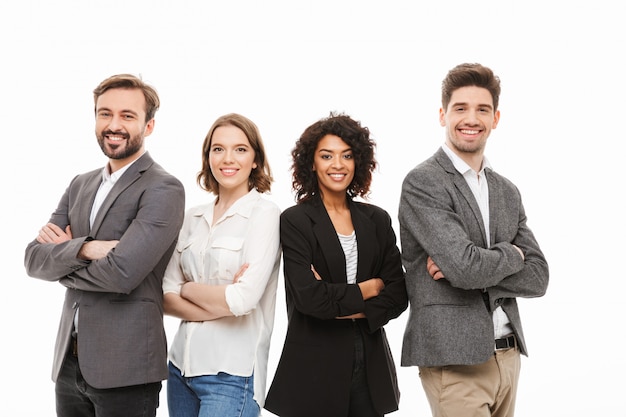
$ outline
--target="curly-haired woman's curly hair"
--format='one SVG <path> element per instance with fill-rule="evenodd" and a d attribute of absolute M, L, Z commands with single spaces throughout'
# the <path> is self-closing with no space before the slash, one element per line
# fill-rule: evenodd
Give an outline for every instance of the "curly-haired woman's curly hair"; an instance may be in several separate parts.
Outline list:
<path fill-rule="evenodd" d="M 375 143 L 370 137 L 369 129 L 345 114 L 339 114 L 331 112 L 329 116 L 318 121 L 304 130 L 291 153 L 293 160 L 292 167 L 292 187 L 296 194 L 296 201 L 299 203 L 307 200 L 319 193 L 319 187 L 316 174 L 313 170 L 314 154 L 320 140 L 327 135 L 336 135 L 351 147 L 355 165 L 354 177 L 347 190 L 349 198 L 360 197 L 367 198 L 372 179 L 372 174 L 377 166 L 377 162 L 374 157 Z"/>

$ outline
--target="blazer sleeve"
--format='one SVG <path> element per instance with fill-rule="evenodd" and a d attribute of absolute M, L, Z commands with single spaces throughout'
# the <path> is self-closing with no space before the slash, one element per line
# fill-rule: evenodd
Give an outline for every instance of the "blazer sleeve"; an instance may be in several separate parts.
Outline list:
<path fill-rule="evenodd" d="M 137 287 L 161 260 L 178 236 L 184 216 L 184 188 L 178 180 L 170 176 L 155 181 L 142 192 L 137 211 L 129 226 L 120 238 L 117 245 L 106 257 L 93 261 L 86 267 L 62 279 L 61 283 L 69 287 L 89 291 L 113 292 L 127 294 Z"/>
<path fill-rule="evenodd" d="M 81 236 L 59 244 L 49 243 L 40 244 L 36 239 L 28 244 L 25 251 L 24 263 L 26 271 L 29 276 L 49 281 L 58 281 L 62 278 L 80 269 L 87 267 L 91 262 L 77 258 L 78 253 L 86 240 L 86 236 Z M 69 217 L 69 200 L 71 191 L 78 180 L 78 176 L 76 176 L 65 191 L 49 221 L 64 230 L 70 224 Z"/>
<path fill-rule="evenodd" d="M 63 285 L 69 288 L 98 292 L 108 292 L 128 294 L 139 285 L 161 260 L 176 239 L 180 229 L 184 213 L 184 187 L 175 177 L 164 174 L 156 174 L 151 178 L 145 178 L 148 183 L 137 189 L 131 187 L 127 190 L 135 195 L 132 204 L 125 205 L 123 196 L 118 197 L 119 211 L 107 215 L 129 218 L 130 225 L 120 236 L 116 236 L 120 243 L 104 258 L 89 262 L 78 259 L 77 255 L 86 238 L 78 238 L 59 244 L 40 244 L 34 241 L 27 247 L 25 261 L 27 272 L 32 276 L 52 281 L 57 280 Z M 50 221 L 63 228 L 69 223 L 68 211 L 70 186 Z"/>
<path fill-rule="evenodd" d="M 524 297 L 529 298 L 543 296 L 547 290 L 549 278 L 549 268 L 544 255 L 532 231 L 527 225 L 527 220 L 524 208 L 520 200 L 520 207 L 517 233 L 512 243 L 521 249 L 524 254 L 523 268 L 520 271 L 506 277 L 494 286 L 488 289 L 490 300 L 493 307 L 497 306 L 502 298 Z"/>
<path fill-rule="evenodd" d="M 373 272 L 372 278 L 381 278 L 386 286 L 378 296 L 365 301 L 365 311 L 369 332 L 375 332 L 391 320 L 397 318 L 408 306 L 408 299 L 400 252 L 397 246 L 397 241 L 389 214 L 379 209 L 375 220 L 376 228 L 375 240 L 380 246 L 380 268 Z"/>
<path fill-rule="evenodd" d="M 318 242 L 314 233 L 311 220 L 298 205 L 282 213 L 280 220 L 280 234 L 283 253 L 284 274 L 286 289 L 294 308 L 303 314 L 308 315 L 321 319 L 333 319 L 337 317 L 349 315 L 364 311 L 365 307 L 361 292 L 357 284 L 327 282 L 331 272 L 317 247 L 324 242 Z M 313 264 L 323 280 L 317 280 L 310 268 Z"/>
<path fill-rule="evenodd" d="M 443 273 L 447 281 L 454 287 L 469 290 L 493 287 L 507 277 L 519 272 L 525 267 L 522 258 L 510 241 L 503 241 L 493 244 L 491 248 L 481 247 L 476 243 L 478 237 L 469 235 L 468 226 L 470 222 L 477 228 L 478 223 L 466 202 L 447 176 L 452 175 L 430 166 L 424 166 L 420 169 L 414 170 L 405 178 L 402 189 L 399 213 L 403 236 L 402 247 L 407 239 L 407 246 L 416 243 L 423 248 L 426 254 L 430 255 Z M 466 211 L 462 213 L 462 206 L 468 207 Z M 474 231 L 475 236 L 481 233 Z"/>
<path fill-rule="evenodd" d="M 236 283 L 228 285 L 226 289 L 226 301 L 231 311 L 236 317 L 247 314 L 254 310 L 265 293 L 269 283 L 277 274 L 280 255 L 280 244 L 279 227 L 280 209 L 272 203 L 257 204 L 251 215 L 249 227 L 244 244 L 243 253 L 243 262 L 250 265 Z"/>

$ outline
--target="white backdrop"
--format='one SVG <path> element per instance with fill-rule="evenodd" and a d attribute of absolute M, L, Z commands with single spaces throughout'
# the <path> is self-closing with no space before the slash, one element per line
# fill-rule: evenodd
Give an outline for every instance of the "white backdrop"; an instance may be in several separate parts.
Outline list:
<path fill-rule="evenodd" d="M 502 0 L 429 2 L 352 0 L 191 2 L 161 1 L 13 0 L 0 4 L 0 115 L 4 161 L 1 167 L 5 237 L 2 253 L 5 298 L 0 304 L 4 382 L 0 412 L 4 416 L 54 416 L 54 387 L 48 375 L 63 295 L 62 286 L 26 277 L 23 265 L 24 248 L 48 219 L 72 176 L 105 164 L 106 160 L 95 141 L 92 90 L 104 78 L 122 71 L 140 75 L 159 90 L 162 101 L 154 132 L 146 141 L 151 155 L 186 185 L 188 207 L 211 198 L 195 186 L 202 140 L 216 116 L 235 111 L 254 119 L 261 131 L 276 179 L 271 197 L 283 209 L 295 203 L 290 188 L 289 151 L 304 128 L 333 110 L 347 113 L 369 127 L 376 142 L 380 167 L 375 176 L 371 201 L 389 211 L 396 225 L 401 179 L 417 163 L 430 156 L 443 141 L 443 129 L 437 124 L 441 81 L 449 69 L 460 62 L 479 62 L 492 67 L 502 80 L 501 121 L 489 140 L 487 154 L 495 169 L 519 185 L 530 222 L 551 266 L 551 280 L 546 297 L 520 301 L 531 357 L 523 359 L 517 416 L 624 416 L 621 377 L 625 371 L 623 321 L 623 264 L 624 246 L 623 187 L 624 115 L 623 50 L 626 34 L 617 2 L 607 0 L 583 1 Z M 402 398 L 397 417 L 430 415 L 415 368 L 398 368 Z M 281 350 L 286 325 L 282 271 L 269 371 L 271 379 Z M 398 365 L 406 313 L 386 327 Z M 166 323 L 170 340 L 178 322 L 168 316 Z M 167 417 L 165 395 L 158 416 Z"/>

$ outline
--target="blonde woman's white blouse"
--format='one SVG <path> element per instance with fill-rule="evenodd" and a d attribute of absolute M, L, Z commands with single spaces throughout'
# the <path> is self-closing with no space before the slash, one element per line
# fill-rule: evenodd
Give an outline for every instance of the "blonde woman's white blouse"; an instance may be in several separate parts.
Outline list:
<path fill-rule="evenodd" d="M 234 316 L 203 322 L 192 322 L 182 321 L 169 351 L 169 359 L 186 376 L 215 375 L 220 372 L 241 376 L 254 375 L 255 399 L 262 409 L 265 398 L 268 360 L 271 334 L 273 329 L 280 254 L 279 218 L 280 210 L 276 204 L 265 199 L 254 189 L 234 203 L 212 228 L 214 202 L 192 208 L 187 211 L 176 248 L 166 270 L 163 285 L 163 291 L 179 294 L 181 285 L 186 281 L 191 281 L 215 285 L 230 284 L 226 289 L 226 302 Z M 245 262 L 250 265 L 236 284 L 232 283 L 234 275 Z"/>

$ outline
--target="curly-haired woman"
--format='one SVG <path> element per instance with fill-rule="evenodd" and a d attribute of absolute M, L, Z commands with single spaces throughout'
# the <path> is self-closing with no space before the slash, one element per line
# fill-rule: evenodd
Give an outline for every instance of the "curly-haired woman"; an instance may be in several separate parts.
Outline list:
<path fill-rule="evenodd" d="M 293 189 L 296 193 L 297 204 L 281 213 L 280 227 L 288 316 L 288 327 L 282 354 L 264 408 L 278 415 L 288 417 L 379 417 L 398 408 L 399 395 L 395 367 L 383 327 L 388 321 L 397 317 L 407 308 L 407 297 L 400 255 L 389 214 L 380 208 L 362 201 L 355 201 L 356 197 L 367 197 L 376 163 L 374 152 L 375 145 L 368 129 L 347 115 L 332 114 L 310 126 L 301 135 L 292 152 Z"/>

